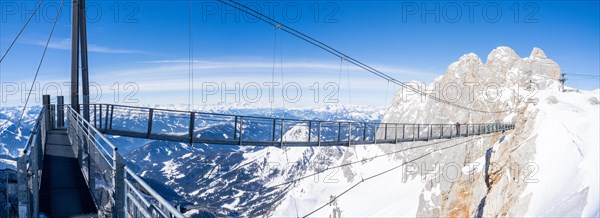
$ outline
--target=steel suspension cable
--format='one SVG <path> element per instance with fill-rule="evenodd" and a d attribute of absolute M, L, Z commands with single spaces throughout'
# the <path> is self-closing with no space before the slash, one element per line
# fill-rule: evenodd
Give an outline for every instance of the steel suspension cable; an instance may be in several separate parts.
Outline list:
<path fill-rule="evenodd" d="M 7 50 L 0 59 L 0 63 L 4 60 L 6 56 L 9 52 L 22 33 L 27 26 L 35 15 L 38 10 L 44 1 L 45 0 L 41 0 L 36 7 L 31 15 L 23 26 L 18 33 L 11 43 L 7 49 Z"/>
<path fill-rule="evenodd" d="M 350 83 L 350 76 L 349 65 L 347 61 L 346 64 L 346 68 L 347 78 L 348 92 L 349 104 L 352 105 L 352 98 L 351 87 L 352 87 Z"/>
<path fill-rule="evenodd" d="M 386 87 L 385 101 L 384 106 L 386 106 L 388 101 L 389 87 L 390 82 L 388 79 Z"/>
<path fill-rule="evenodd" d="M 273 49 L 273 62 L 271 78 L 271 84 L 273 85 L 275 82 L 275 70 L 276 56 L 277 40 L 277 36 L 278 28 L 274 28 L 274 32 Z M 270 108 L 271 112 L 270 116 L 273 117 L 273 106 L 275 98 L 275 93 L 272 93 L 273 99 L 271 99 L 271 95 L 269 95 Z M 275 92 L 274 88 L 272 91 Z"/>
<path fill-rule="evenodd" d="M 467 140 L 442 148 L 435 149 L 420 156 L 407 161 L 388 169 L 368 177 L 363 179 L 337 195 L 321 206 L 302 217 L 307 217 L 315 213 L 338 199 L 342 196 L 358 186 L 363 183 L 367 181 L 380 176 L 386 174 L 402 167 L 409 163 L 416 161 L 432 154 L 435 152 L 444 150 L 458 146 L 474 140 L 493 136 L 499 133 L 490 135 L 478 137 L 479 138 L 474 138 Z"/>
<path fill-rule="evenodd" d="M 26 101 L 22 110 L 22 111 L 17 127 L 19 127 L 20 126 L 28 104 L 31 94 L 32 91 L 38 76 L 46 54 L 48 47 L 53 35 L 58 20 L 64 4 L 64 0 L 62 0 L 57 12 L 54 22 L 52 26 L 51 31 L 45 44 L 45 46 L 41 57 L 36 70 L 34 78 L 27 95 Z"/>
<path fill-rule="evenodd" d="M 326 51 L 334 55 L 345 59 L 352 64 L 380 77 L 416 93 L 427 97 L 439 102 L 459 108 L 484 113 L 503 113 L 513 111 L 511 110 L 489 111 L 470 108 L 438 97 L 432 94 L 423 91 L 417 88 L 413 87 L 390 76 L 378 70 L 343 53 L 322 42 L 311 37 L 263 14 L 251 8 L 233 0 L 217 0 L 220 2 L 250 15 L 268 24 L 279 27 L 284 31 Z"/>
<path fill-rule="evenodd" d="M 188 52 L 188 62 L 189 60 L 188 66 L 189 92 L 189 105 L 190 111 L 193 111 L 194 103 L 194 57 L 193 30 L 192 26 L 193 16 L 193 1 L 191 0 L 189 2 L 189 14 L 188 41 L 189 45 Z M 193 136 L 192 139 L 194 138 Z"/>
<path fill-rule="evenodd" d="M 600 76 L 596 75 L 592 75 L 580 74 L 575 74 L 567 73 L 566 76 L 570 76 L 583 77 L 598 78 L 600 78 Z"/>

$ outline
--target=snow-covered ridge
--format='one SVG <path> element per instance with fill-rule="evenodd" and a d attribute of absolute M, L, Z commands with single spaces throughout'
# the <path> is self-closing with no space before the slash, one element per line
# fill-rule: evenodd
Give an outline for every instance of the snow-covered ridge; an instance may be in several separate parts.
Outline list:
<path fill-rule="evenodd" d="M 600 216 L 599 193 L 599 167 L 598 148 L 600 144 L 598 137 L 600 121 L 599 91 L 560 92 L 558 80 L 561 68 L 539 48 L 534 48 L 528 57 L 520 58 L 510 47 L 498 47 L 489 54 L 485 63 L 475 54 L 466 54 L 450 65 L 445 74 L 434 81 L 441 86 L 452 83 L 493 83 L 499 86 L 502 97 L 490 103 L 479 92 L 471 99 L 464 96 L 455 103 L 474 109 L 486 111 L 506 111 L 501 113 L 481 113 L 458 108 L 416 95 L 403 95 L 399 89 L 382 122 L 430 123 L 483 123 L 503 121 L 516 123 L 517 128 L 502 135 L 491 135 L 464 141 L 456 140 L 418 148 L 423 143 L 399 145 L 381 145 L 377 148 L 364 146 L 346 149 L 341 157 L 333 162 L 338 164 L 359 162 L 341 168 L 335 178 L 339 180 L 331 184 L 308 180 L 297 182 L 272 215 L 276 217 L 304 215 L 319 217 L 482 217 L 498 216 L 519 217 L 559 216 L 580 217 Z M 409 168 L 392 168 L 408 161 L 422 167 L 415 175 L 407 173 Z M 447 179 L 457 174 L 444 170 L 446 166 L 457 166 L 462 171 L 457 179 Z M 516 84 L 533 84 L 538 88 L 536 92 L 527 92 L 527 88 Z M 383 172 L 388 172 L 376 178 L 361 182 L 365 178 Z M 442 151 L 434 151 L 434 148 L 448 148 Z M 384 158 L 369 159 L 382 154 Z M 416 148 L 396 152 L 409 147 Z"/>

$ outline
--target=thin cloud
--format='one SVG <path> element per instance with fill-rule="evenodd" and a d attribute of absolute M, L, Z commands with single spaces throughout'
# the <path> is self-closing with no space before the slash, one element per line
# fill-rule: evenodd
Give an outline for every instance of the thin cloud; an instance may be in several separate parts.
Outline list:
<path fill-rule="evenodd" d="M 88 43 L 88 51 L 91 52 L 101 53 L 114 54 L 147 54 L 147 52 L 136 50 L 125 49 L 111 48 L 99 45 L 93 44 Z M 67 38 L 63 38 L 65 39 L 58 40 L 54 40 L 49 43 L 48 47 L 52 49 L 66 50 L 70 50 L 71 48 L 71 39 Z M 29 42 L 29 44 L 44 46 L 45 46 L 45 42 L 39 41 L 35 41 L 33 42 Z"/>
<path fill-rule="evenodd" d="M 256 60 L 258 61 L 227 61 L 199 60 L 193 60 L 194 66 L 194 70 L 199 72 L 208 71 L 221 72 L 242 71 L 246 72 L 251 71 L 266 71 L 271 72 L 274 66 L 272 61 Z M 143 61 L 139 63 L 155 64 L 151 67 L 147 67 L 134 69 L 122 70 L 114 72 L 124 75 L 142 73 L 179 72 L 187 73 L 189 66 L 189 60 L 179 59 L 174 60 L 165 60 Z M 300 61 L 287 61 L 282 65 L 278 62 L 275 64 L 276 72 L 280 72 L 280 68 L 283 68 L 283 71 L 290 71 L 305 70 L 311 72 L 320 72 L 338 74 L 340 70 L 340 62 Z M 426 81 L 431 80 L 444 72 L 431 72 L 409 68 L 385 65 L 374 65 L 373 67 L 400 80 L 415 80 Z M 350 64 L 348 68 L 344 62 L 342 68 L 343 73 L 347 70 L 355 72 L 363 72 L 368 73 L 366 70 Z"/>
<path fill-rule="evenodd" d="M 91 72 L 91 76 L 105 84 L 112 84 L 116 77 L 122 82 L 136 82 L 141 87 L 139 91 L 163 91 L 184 90 L 189 89 L 189 60 L 156 60 L 139 62 L 139 67 L 111 69 L 104 69 L 100 71 Z M 272 80 L 273 62 L 264 60 L 252 61 L 228 61 L 198 60 L 194 61 L 194 78 L 196 89 L 200 88 L 202 82 L 231 83 L 237 82 L 241 83 L 254 82 L 268 82 Z M 340 62 L 298 61 L 289 61 L 283 63 L 283 74 L 285 82 L 297 82 L 303 84 L 312 84 L 316 82 L 323 84 L 327 82 L 341 82 L 344 86 L 348 86 L 346 63 L 342 67 L 342 77 L 339 77 L 340 71 Z M 355 89 L 374 90 L 385 89 L 385 80 L 362 69 L 355 66 L 349 65 L 348 70 L 350 78 L 350 83 Z M 417 81 L 430 82 L 443 73 L 428 72 L 393 66 L 379 65 L 373 67 L 402 81 Z M 280 82 L 282 78 L 280 65 L 276 62 L 275 69 L 275 81 Z"/>

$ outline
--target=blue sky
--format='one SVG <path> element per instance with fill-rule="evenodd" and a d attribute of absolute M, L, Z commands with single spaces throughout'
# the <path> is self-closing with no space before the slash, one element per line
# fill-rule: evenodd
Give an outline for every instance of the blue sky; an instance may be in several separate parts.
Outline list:
<path fill-rule="evenodd" d="M 366 72 L 348 66 L 338 58 L 244 14 L 211 1 L 96 1 L 88 0 L 88 38 L 90 53 L 90 74 L 94 87 L 92 92 L 96 100 L 102 102 L 134 104 L 190 104 L 189 54 L 191 29 L 194 66 L 194 104 L 239 103 L 269 105 L 269 87 L 264 83 L 277 82 L 286 85 L 288 95 L 284 98 L 275 94 L 273 104 L 278 106 L 311 105 L 330 103 L 383 105 L 390 102 L 394 86 Z M 403 81 L 417 80 L 427 82 L 444 73 L 447 66 L 466 53 L 475 52 L 484 61 L 491 50 L 499 46 L 510 46 L 522 57 L 528 57 L 533 47 L 539 47 L 567 73 L 600 75 L 600 6 L 598 1 L 554 1 L 532 2 L 502 1 L 477 2 L 463 1 L 450 2 L 444 1 L 240 1 L 330 45 Z M 27 28 L 0 67 L 3 91 L 2 105 L 20 105 L 23 91 L 29 87 L 60 1 L 47 1 Z M 69 89 L 63 83 L 68 81 L 70 69 L 70 1 L 66 1 L 40 74 L 38 91 L 44 88 L 54 94 L 59 86 L 65 96 Z M 4 52 L 38 1 L 7 0 L 0 3 L 0 53 Z M 597 89 L 600 85 L 598 80 L 573 77 L 566 85 L 582 89 Z M 262 95 L 258 95 L 257 86 L 262 90 Z M 298 89 L 303 94 L 296 99 Z M 95 90 L 102 89 L 101 97 Z M 339 85 L 337 91 L 331 84 Z M 38 95 L 32 100 L 40 100 Z"/>

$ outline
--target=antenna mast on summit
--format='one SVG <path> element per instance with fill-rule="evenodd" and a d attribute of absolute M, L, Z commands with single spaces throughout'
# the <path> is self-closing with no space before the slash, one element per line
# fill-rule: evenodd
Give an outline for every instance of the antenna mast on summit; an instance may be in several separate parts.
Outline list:
<path fill-rule="evenodd" d="M 85 0 L 73 0 L 72 5 L 72 34 L 71 41 L 72 45 L 71 64 L 71 105 L 75 111 L 80 112 L 79 101 L 79 57 L 81 57 L 81 65 L 83 104 L 83 118 L 89 121 L 89 87 L 88 64 L 86 20 L 85 5 Z"/>

